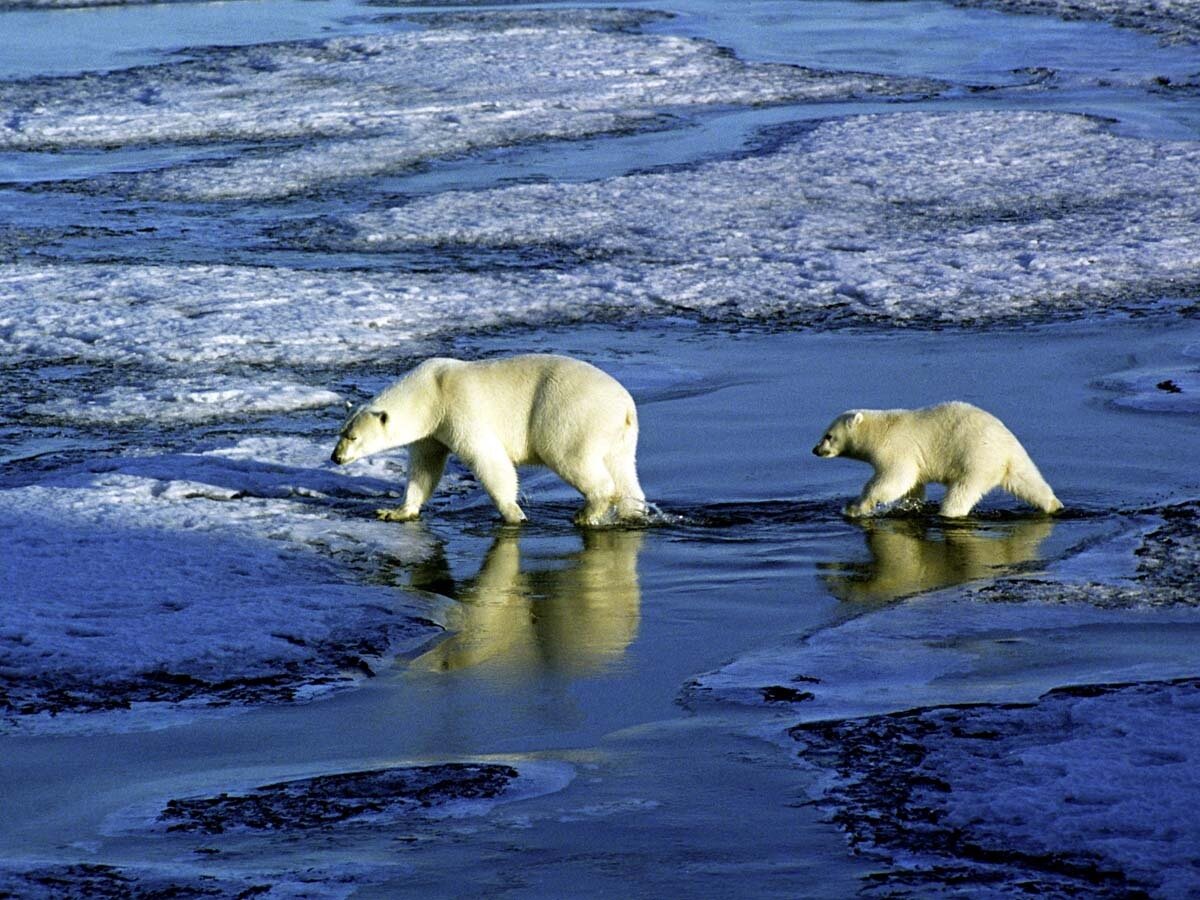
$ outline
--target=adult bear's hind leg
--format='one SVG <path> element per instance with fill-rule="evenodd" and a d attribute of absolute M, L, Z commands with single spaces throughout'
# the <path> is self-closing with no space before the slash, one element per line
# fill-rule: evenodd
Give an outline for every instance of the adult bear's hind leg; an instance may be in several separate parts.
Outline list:
<path fill-rule="evenodd" d="M 594 454 L 575 461 L 570 461 L 560 465 L 556 470 L 563 479 L 581 493 L 585 499 L 585 505 L 574 517 L 575 524 L 585 526 L 602 525 L 617 499 L 617 485 L 603 458 Z"/>

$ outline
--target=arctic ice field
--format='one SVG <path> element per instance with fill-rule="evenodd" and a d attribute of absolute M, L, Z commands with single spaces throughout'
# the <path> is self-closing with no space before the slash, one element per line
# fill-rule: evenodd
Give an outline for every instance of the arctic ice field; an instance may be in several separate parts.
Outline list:
<path fill-rule="evenodd" d="M 261 0 L 148 3 L 113 0 L 0 0 L 0 897 L 1196 896 L 1200 891 L 1200 608 L 1200 3 L 1090 0 L 643 0 L 602 4 Z M 419 523 L 380 522 L 374 510 L 400 505 L 408 463 L 403 449 L 338 468 L 328 459 L 347 411 L 431 354 L 478 358 L 528 350 L 580 355 L 622 380 L 641 408 L 640 476 L 652 503 L 644 526 L 578 530 L 569 523 L 580 498 L 546 471 L 521 473 L 526 526 L 506 528 L 470 472 L 454 461 Z M 1020 438 L 1068 508 L 1049 518 L 994 493 L 964 522 L 939 519 L 934 496 L 859 522 L 839 514 L 870 470 L 809 453 L 830 418 L 846 408 L 916 406 L 963 398 L 997 413 Z"/>

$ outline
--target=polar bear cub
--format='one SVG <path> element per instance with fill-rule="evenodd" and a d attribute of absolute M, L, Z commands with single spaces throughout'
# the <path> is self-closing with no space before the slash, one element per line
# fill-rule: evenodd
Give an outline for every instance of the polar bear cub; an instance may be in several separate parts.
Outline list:
<path fill-rule="evenodd" d="M 380 451 L 408 445 L 410 469 L 404 504 L 397 509 L 376 511 L 380 518 L 395 521 L 414 520 L 440 480 L 449 454 L 453 453 L 474 473 L 508 524 L 526 519 L 518 504 L 517 465 L 546 465 L 585 496 L 585 505 L 575 518 L 577 525 L 601 524 L 613 508 L 621 520 L 641 517 L 646 505 L 636 472 L 637 412 L 631 396 L 616 379 L 584 361 L 558 355 L 530 354 L 473 362 L 444 358 L 427 359 L 355 412 L 344 425 L 331 460 L 340 465 Z"/>
<path fill-rule="evenodd" d="M 870 463 L 876 469 L 857 500 L 844 507 L 843 514 L 854 517 L 871 515 L 877 505 L 904 499 L 924 500 L 926 483 L 942 483 L 948 488 L 939 511 L 945 517 L 965 517 L 986 493 L 997 487 L 1050 514 L 1063 507 L 1018 440 L 997 417 L 971 404 L 955 401 L 913 410 L 850 410 L 836 417 L 812 452 L 825 458 L 842 456 Z"/>

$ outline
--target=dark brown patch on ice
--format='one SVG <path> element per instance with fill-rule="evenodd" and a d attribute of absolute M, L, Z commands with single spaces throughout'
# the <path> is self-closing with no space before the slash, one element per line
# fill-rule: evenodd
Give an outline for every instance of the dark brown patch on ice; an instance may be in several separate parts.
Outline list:
<path fill-rule="evenodd" d="M 326 775 L 260 786 L 242 794 L 223 793 L 214 796 L 170 800 L 157 818 L 168 831 L 219 834 L 229 831 L 282 831 L 327 829 L 365 818 L 373 820 L 396 818 L 410 812 L 429 809 L 462 800 L 483 800 L 497 798 L 519 774 L 514 768 L 500 764 L 448 763 Z"/>

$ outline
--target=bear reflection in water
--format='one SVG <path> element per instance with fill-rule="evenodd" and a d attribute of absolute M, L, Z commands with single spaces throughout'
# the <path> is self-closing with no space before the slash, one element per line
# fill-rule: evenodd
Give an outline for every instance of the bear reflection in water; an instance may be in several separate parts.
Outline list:
<path fill-rule="evenodd" d="M 900 518 L 858 519 L 855 524 L 863 530 L 871 560 L 864 562 L 832 563 L 823 566 L 822 580 L 834 597 L 851 602 L 878 603 L 1000 575 L 1039 558 L 1039 547 L 1056 526 L 1052 520 L 1036 519 L 989 523 L 985 526 Z"/>
<path fill-rule="evenodd" d="M 496 537 L 475 577 L 455 585 L 443 557 L 414 572 L 411 585 L 451 596 L 458 600 L 446 622 L 452 634 L 413 662 L 414 667 L 437 671 L 457 670 L 486 664 L 511 676 L 533 676 L 546 671 L 569 675 L 587 675 L 618 661 L 637 634 L 640 616 L 640 589 L 636 564 L 644 535 L 639 531 L 591 530 L 572 536 L 572 541 L 582 540 L 582 548 L 571 552 L 534 555 L 535 565 L 523 565 L 519 535 L 506 529 Z"/>

